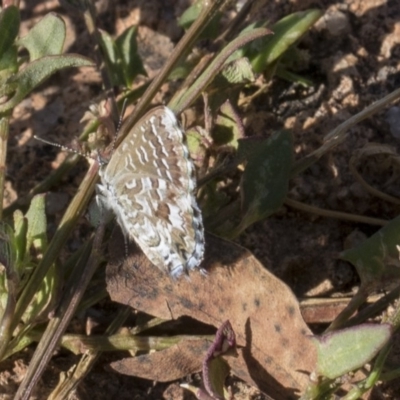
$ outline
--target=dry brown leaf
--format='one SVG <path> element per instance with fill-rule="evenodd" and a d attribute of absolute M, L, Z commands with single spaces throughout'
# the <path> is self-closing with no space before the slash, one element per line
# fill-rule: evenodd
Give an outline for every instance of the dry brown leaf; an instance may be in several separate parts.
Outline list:
<path fill-rule="evenodd" d="M 146 379 L 161 381 L 173 381 L 188 375 L 194 372 L 201 370 L 202 366 L 202 360 L 210 345 L 209 342 L 203 339 L 192 339 L 184 341 L 165 350 L 156 352 L 150 354 L 127 358 L 111 363 L 111 368 L 122 374 L 136 376 Z"/>
<path fill-rule="evenodd" d="M 191 273 L 190 279 L 183 278 L 175 281 L 152 265 L 139 250 L 130 251 L 129 258 L 124 260 L 124 240 L 118 235 L 114 235 L 110 247 L 110 259 L 114 261 L 107 266 L 107 280 L 108 290 L 112 299 L 163 319 L 176 319 L 182 316 L 187 316 L 218 328 L 226 320 L 230 321 L 237 337 L 239 358 L 226 358 L 235 375 L 258 388 L 276 399 L 297 398 L 308 382 L 308 374 L 313 370 L 316 359 L 315 347 L 310 340 L 311 333 L 300 313 L 298 302 L 289 288 L 277 278 L 266 270 L 249 251 L 231 242 L 209 235 L 206 239 L 206 256 L 202 266 L 209 273 L 206 277 L 197 272 Z M 118 370 L 124 373 L 161 381 L 171 379 L 167 372 L 176 361 L 176 350 L 180 351 L 179 369 L 189 372 L 190 368 L 182 368 L 182 363 L 187 358 L 191 361 L 191 347 L 181 344 L 170 350 L 174 355 L 174 359 L 153 353 L 147 356 L 145 372 L 140 366 L 143 360 L 121 360 L 118 364 Z M 198 353 L 198 347 L 194 346 L 193 355 L 199 358 L 199 368 L 205 355 L 206 346 L 202 357 Z"/>

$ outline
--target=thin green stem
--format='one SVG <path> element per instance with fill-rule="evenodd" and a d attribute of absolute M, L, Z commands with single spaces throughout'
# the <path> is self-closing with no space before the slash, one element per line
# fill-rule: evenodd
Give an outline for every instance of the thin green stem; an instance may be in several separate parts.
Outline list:
<path fill-rule="evenodd" d="M 346 396 L 342 397 L 342 400 L 355 400 L 361 398 L 361 396 L 371 389 L 376 383 L 380 377 L 383 367 L 391 348 L 391 344 L 387 344 L 381 350 L 375 361 L 372 369 L 367 378 L 353 386 Z"/>
<path fill-rule="evenodd" d="M 10 340 L 12 336 L 12 323 L 14 316 L 16 304 L 17 290 L 17 281 L 15 273 L 11 274 L 7 272 L 6 274 L 7 280 L 7 300 L 6 305 L 4 309 L 0 324 L 0 360 L 2 360 L 7 351 Z"/>
<path fill-rule="evenodd" d="M 51 265 L 55 262 L 60 253 L 60 250 L 65 243 L 69 235 L 86 208 L 92 196 L 98 177 L 98 163 L 93 163 L 81 184 L 76 195 L 70 204 L 60 223 L 56 232 L 42 260 L 33 273 L 27 285 L 19 298 L 16 309 L 12 329 L 14 330 L 33 297 L 38 290 Z"/>
<path fill-rule="evenodd" d="M 181 97 L 177 98 L 176 96 L 170 101 L 169 106 L 176 114 L 180 113 L 197 99 L 197 98 L 217 74 L 225 62 L 234 52 L 248 43 L 262 37 L 272 33 L 271 31 L 265 28 L 259 28 L 252 31 L 244 33 L 228 44 L 215 58 L 202 74 L 191 87 L 187 88 L 187 90 L 181 93 Z"/>
<path fill-rule="evenodd" d="M 90 349 L 90 346 L 85 348 L 90 351 L 85 351 L 73 372 L 67 379 L 59 383 L 59 385 L 54 390 L 48 400 L 64 399 L 69 398 L 69 394 L 79 385 L 88 373 L 101 355 L 105 348 L 102 346 L 95 349 Z M 118 314 L 106 331 L 104 337 L 108 342 L 109 336 L 107 335 L 112 335 L 118 331 L 132 312 L 131 307 L 125 306 L 120 308 Z M 71 334 L 63 337 L 62 342 L 65 344 Z M 89 337 L 85 336 L 81 338 L 84 342 Z"/>
<path fill-rule="evenodd" d="M 103 62 L 106 56 L 102 54 L 101 35 L 97 27 L 96 20 L 97 18 L 96 13 L 96 9 L 93 3 L 93 0 L 84 0 L 87 6 L 83 13 L 83 15 L 87 30 L 91 36 L 94 42 L 94 49 L 95 51 L 97 64 L 102 77 L 102 81 L 105 88 L 105 91 L 108 103 L 111 105 L 111 112 L 113 120 L 116 123 L 119 119 L 119 113 L 115 99 L 112 82 L 110 77 L 111 75 L 110 71 L 107 70 L 107 63 Z"/>
<path fill-rule="evenodd" d="M 134 111 L 127 119 L 121 128 L 119 137 L 116 144 L 117 146 L 128 133 L 146 110 L 151 101 L 159 90 L 170 74 L 175 66 L 181 58 L 187 51 L 192 49 L 194 43 L 209 21 L 222 6 L 230 0 L 215 0 L 208 3 L 208 7 L 205 7 L 195 22 L 194 22 L 175 48 L 173 52 L 160 72 L 151 83 L 144 94 L 141 98 L 136 106 Z"/>
<path fill-rule="evenodd" d="M 367 291 L 361 286 L 359 290 L 346 307 L 335 319 L 331 324 L 326 330 L 325 333 L 341 328 L 365 301 L 368 296 Z"/>
<path fill-rule="evenodd" d="M 388 305 L 400 297 L 400 286 L 398 286 L 389 293 L 384 296 L 370 305 L 358 312 L 357 314 L 342 325 L 342 328 L 358 325 L 377 315 L 387 309 Z M 391 320 L 390 322 L 394 324 L 395 322 Z"/>
<path fill-rule="evenodd" d="M 105 221 L 102 221 L 99 226 L 96 232 L 90 257 L 88 262 L 85 252 L 77 265 L 66 286 L 63 297 L 53 319 L 49 323 L 37 348 L 32 359 L 28 370 L 13 400 L 28 400 L 33 390 L 45 369 L 54 351 L 61 339 L 62 335 L 67 328 L 77 308 L 92 277 L 98 266 L 101 259 L 102 245 L 105 229 Z"/>
<path fill-rule="evenodd" d="M 6 165 L 7 147 L 9 131 L 9 117 L 3 115 L 0 119 L 0 220 L 2 220 L 3 210 L 4 191 L 5 179 Z"/>
<path fill-rule="evenodd" d="M 342 212 L 332 210 L 328 210 L 313 206 L 308 205 L 289 198 L 284 199 L 285 204 L 295 209 L 329 218 L 332 218 L 368 224 L 372 225 L 385 226 L 389 221 L 381 219 L 359 215 Z"/>
<path fill-rule="evenodd" d="M 75 354 L 80 354 L 89 352 L 98 353 L 106 351 L 143 351 L 147 352 L 164 350 L 178 344 L 183 340 L 204 339 L 212 341 L 215 337 L 213 335 L 203 336 L 205 335 L 197 336 L 182 335 L 170 336 L 139 336 L 123 333 L 113 334 L 108 330 L 107 334 L 103 335 L 95 335 L 91 336 L 81 335 L 64 335 L 62 339 L 62 346 L 68 349 Z M 125 318 L 133 311 L 130 307 L 126 307 L 126 310 L 122 311 Z"/>

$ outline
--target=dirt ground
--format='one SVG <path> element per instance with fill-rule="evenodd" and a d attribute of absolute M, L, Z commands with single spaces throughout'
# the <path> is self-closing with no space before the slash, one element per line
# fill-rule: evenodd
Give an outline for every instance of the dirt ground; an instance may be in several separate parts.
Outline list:
<path fill-rule="evenodd" d="M 294 11 L 318 8 L 324 11 L 324 16 L 302 41 L 300 47 L 304 52 L 304 64 L 297 67 L 296 72 L 312 80 L 313 86 L 308 89 L 276 79 L 267 93 L 256 100 L 251 109 L 242 115 L 247 135 L 267 135 L 275 130 L 285 128 L 292 130 L 295 142 L 295 159 L 303 157 L 321 145 L 323 137 L 348 118 L 400 86 L 400 4 L 394 0 L 301 1 L 276 0 L 272 1 L 254 1 L 252 20 L 267 19 L 273 22 Z M 355 233 L 368 237 L 380 227 L 320 216 L 295 209 L 286 204 L 277 214 L 252 226 L 238 239 L 238 243 L 250 250 L 271 272 L 288 284 L 299 299 L 350 295 L 359 283 L 357 273 L 351 265 L 337 260 L 337 255 Z M 69 143 L 80 131 L 80 121 L 90 104 L 98 99 L 102 92 L 100 76 L 95 70 L 71 70 L 55 75 L 17 107 L 13 115 L 7 160 L 6 205 L 23 195 L 62 161 L 66 155 L 33 139 L 34 134 L 57 143 Z M 397 153 L 400 149 L 399 138 L 392 133 L 386 110 L 352 128 L 346 141 L 291 182 L 289 198 L 317 207 L 389 220 L 398 215 L 398 207 L 368 194 L 349 171 L 349 161 L 355 151 L 372 142 L 390 145 Z M 96 3 L 100 27 L 113 35 L 118 35 L 130 25 L 138 24 L 138 42 L 139 52 L 150 77 L 155 75 L 183 33 L 175 20 L 189 6 L 190 0 L 146 0 L 111 1 L 101 0 Z M 157 383 L 116 374 L 105 369 L 113 355 L 105 355 L 76 392 L 75 399 L 193 399 L 176 383 Z M 92 44 L 81 17 L 54 0 L 44 1 L 22 1 L 22 35 L 47 13 L 56 12 L 66 21 L 68 33 L 65 51 L 92 57 Z M 50 229 L 54 229 L 85 172 L 85 160 L 65 179 L 63 186 L 52 191 L 47 198 Z M 27 367 L 33 348 L 0 365 L 0 399 L 11 399 Z M 374 168 L 366 163 L 359 168 L 366 180 L 393 196 L 399 195 L 398 178 L 394 169 Z M 76 362 L 76 357 L 61 350 L 55 357 L 40 386 L 37 398 L 46 398 L 49 389 L 54 386 L 61 371 L 65 371 Z M 269 398 L 233 377 L 231 381 L 237 399 L 265 399 Z M 400 399 L 400 379 L 379 387 L 370 396 L 375 399 Z M 67 251 L 76 250 L 83 242 L 89 226 L 83 223 L 82 229 L 75 233 Z M 168 98 L 171 88 L 166 86 L 156 100 Z M 188 377 L 198 383 L 199 376 Z"/>

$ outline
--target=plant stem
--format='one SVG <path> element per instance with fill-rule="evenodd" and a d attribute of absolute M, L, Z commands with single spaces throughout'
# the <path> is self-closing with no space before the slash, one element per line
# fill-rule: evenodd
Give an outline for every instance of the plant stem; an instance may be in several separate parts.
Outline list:
<path fill-rule="evenodd" d="M 194 102 L 201 93 L 208 85 L 217 74 L 224 63 L 235 51 L 252 41 L 272 33 L 271 31 L 265 28 L 259 28 L 243 34 L 228 44 L 214 59 L 202 74 L 191 87 L 187 88 L 187 90 L 182 93 L 181 97 L 177 98 L 176 96 L 172 99 L 169 105 L 171 109 L 175 111 L 177 114 L 181 113 L 184 109 Z"/>
<path fill-rule="evenodd" d="M 317 161 L 324 155 L 346 139 L 348 134 L 348 130 L 363 120 L 377 113 L 391 103 L 400 98 L 400 89 L 397 89 L 383 98 L 375 102 L 369 106 L 339 125 L 324 137 L 324 143 L 317 149 L 302 159 L 298 160 L 294 165 L 292 169 L 292 176 L 295 176 L 302 172 Z"/>
<path fill-rule="evenodd" d="M 194 43 L 208 22 L 223 5 L 230 0 L 214 0 L 209 2 L 209 6 L 204 8 L 199 16 L 176 46 L 173 52 L 160 72 L 151 83 L 143 96 L 139 101 L 134 111 L 127 119 L 121 128 L 119 137 L 116 146 L 119 144 L 128 133 L 143 114 L 153 98 L 169 75 L 177 63 L 186 52 L 192 49 Z"/>
<path fill-rule="evenodd" d="M 60 254 L 60 250 L 65 243 L 69 235 L 86 208 L 94 190 L 95 184 L 98 178 L 98 163 L 93 163 L 81 184 L 76 195 L 71 202 L 59 225 L 57 230 L 42 260 L 33 273 L 28 284 L 24 289 L 18 301 L 14 317 L 12 328 L 14 330 L 33 297 L 39 288 L 50 267 Z"/>
<path fill-rule="evenodd" d="M 359 215 L 342 212 L 331 210 L 324 209 L 299 202 L 295 200 L 286 197 L 284 201 L 285 204 L 295 209 L 329 218 L 333 218 L 337 219 L 350 221 L 368 224 L 372 225 L 385 226 L 389 221 L 381 219 Z"/>
<path fill-rule="evenodd" d="M 5 180 L 6 164 L 7 147 L 9 131 L 9 117 L 3 115 L 0 119 L 0 220 L 2 220 L 3 211 L 4 189 Z"/>
<path fill-rule="evenodd" d="M 83 255 L 77 264 L 68 282 L 62 299 L 53 319 L 48 324 L 41 340 L 30 362 L 29 368 L 13 400 L 28 400 L 33 390 L 41 376 L 61 338 L 71 320 L 98 265 L 101 259 L 102 245 L 105 229 L 105 221 L 102 221 L 96 231 L 92 249 L 89 260 Z M 87 246 L 88 250 L 91 247 Z"/>

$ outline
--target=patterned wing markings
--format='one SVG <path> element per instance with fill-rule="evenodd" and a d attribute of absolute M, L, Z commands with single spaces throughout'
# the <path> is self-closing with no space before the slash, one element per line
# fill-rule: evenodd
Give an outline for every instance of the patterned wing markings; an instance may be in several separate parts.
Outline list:
<path fill-rule="evenodd" d="M 103 207 L 113 210 L 124 234 L 135 241 L 154 265 L 176 277 L 198 267 L 202 260 L 204 252 L 204 232 L 201 214 L 194 195 L 195 185 L 194 170 L 185 141 L 184 136 L 172 111 L 165 107 L 157 107 L 145 115 L 135 126 L 114 153 L 108 164 L 100 169 L 101 183 L 98 187 L 98 197 Z"/>

